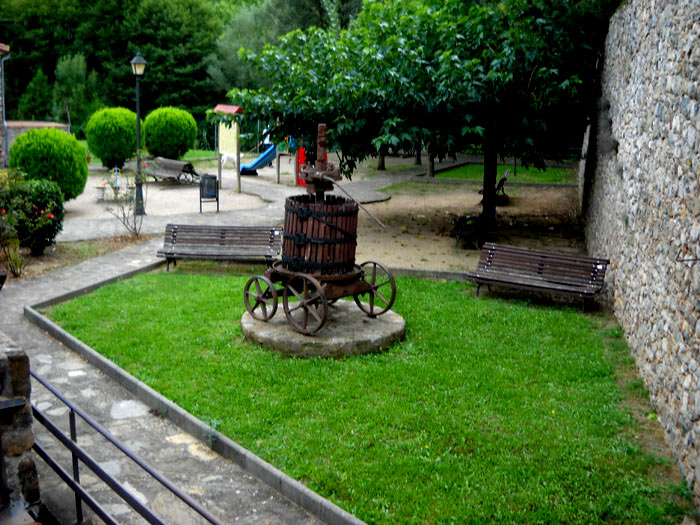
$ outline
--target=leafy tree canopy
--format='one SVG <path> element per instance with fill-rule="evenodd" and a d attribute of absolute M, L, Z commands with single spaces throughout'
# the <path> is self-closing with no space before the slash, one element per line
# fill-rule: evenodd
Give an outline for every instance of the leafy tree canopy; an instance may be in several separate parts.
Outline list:
<path fill-rule="evenodd" d="M 255 90 L 233 89 L 229 94 L 231 101 L 246 109 L 242 119 L 261 119 L 276 139 L 292 134 L 300 144 L 313 143 L 317 122 L 328 123 L 330 145 L 342 152 L 341 166 L 349 175 L 358 160 L 392 149 L 408 149 L 424 144 L 432 159 L 452 155 L 470 145 L 479 145 L 488 158 L 484 183 L 484 214 L 494 216 L 495 156 L 509 154 L 541 166 L 552 136 L 550 126 L 564 110 L 572 111 L 568 124 L 579 132 L 584 124 L 581 101 L 583 80 L 591 82 L 599 45 L 600 26 L 605 26 L 615 2 L 604 0 L 575 3 L 567 0 L 506 0 L 496 3 L 459 0 L 367 0 L 361 13 L 348 29 L 337 34 L 320 29 L 291 32 L 274 45 L 267 45 L 260 53 L 248 52 L 245 58 L 272 81 L 267 88 Z"/>

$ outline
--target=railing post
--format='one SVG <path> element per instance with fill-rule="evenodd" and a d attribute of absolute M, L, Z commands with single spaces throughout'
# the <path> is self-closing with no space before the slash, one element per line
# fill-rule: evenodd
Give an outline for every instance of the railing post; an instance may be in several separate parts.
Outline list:
<path fill-rule="evenodd" d="M 70 437 L 73 442 L 77 444 L 77 437 L 75 413 L 71 408 L 69 413 Z M 82 500 L 79 494 L 76 491 L 75 495 L 76 515 L 76 524 L 83 524 L 83 519 Z M 74 481 L 79 484 L 80 483 L 79 466 L 79 460 L 77 455 L 73 451 L 72 455 L 73 477 Z"/>

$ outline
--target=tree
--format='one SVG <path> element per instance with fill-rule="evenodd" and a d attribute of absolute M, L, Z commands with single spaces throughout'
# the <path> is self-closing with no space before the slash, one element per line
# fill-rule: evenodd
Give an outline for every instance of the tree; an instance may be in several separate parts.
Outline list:
<path fill-rule="evenodd" d="M 596 24 L 605 22 L 616 2 L 605 0 L 574 3 L 555 0 L 505 0 L 496 4 L 450 0 L 444 2 L 404 0 L 391 2 L 368 1 L 349 29 L 338 36 L 318 29 L 288 34 L 274 46 L 266 46 L 260 54 L 249 54 L 247 59 L 272 80 L 269 88 L 253 91 L 235 89 L 230 92 L 230 99 L 247 110 L 242 119 L 261 119 L 276 136 L 292 135 L 313 142 L 315 123 L 323 121 L 329 125 L 328 142 L 342 152 L 341 165 L 349 174 L 358 160 L 393 149 L 418 148 L 424 144 L 431 160 L 453 154 L 471 145 L 479 145 L 485 156 L 483 224 L 488 229 L 495 220 L 496 163 L 499 156 L 513 155 L 541 167 L 552 137 L 549 123 L 567 109 L 578 119 L 568 125 L 579 134 L 585 122 L 580 110 L 582 77 L 590 81 L 591 66 L 597 57 L 597 49 L 589 36 L 598 32 Z"/>
<path fill-rule="evenodd" d="M 73 56 L 66 56 L 59 59 L 56 69 L 53 93 L 53 109 L 55 117 L 60 120 L 65 120 L 71 127 L 71 131 L 81 138 L 84 137 L 84 129 L 91 114 L 98 110 L 101 104 L 97 94 L 97 77 L 94 71 L 87 75 L 85 58 L 81 53 Z"/>
<path fill-rule="evenodd" d="M 326 28 L 333 26 L 336 33 L 342 27 L 346 27 L 360 10 L 362 6 L 361 0 L 294 0 L 286 2 L 280 2 L 276 0 L 264 0 L 261 2 L 242 5 L 234 11 L 217 42 L 216 52 L 209 57 L 207 69 L 217 88 L 226 91 L 233 87 L 246 88 L 258 88 L 269 85 L 267 76 L 259 73 L 247 62 L 239 56 L 239 50 L 244 48 L 253 53 L 259 53 L 266 43 L 273 43 L 281 36 L 296 29 L 307 29 L 313 26 Z"/>
<path fill-rule="evenodd" d="M 141 0 L 137 10 L 126 20 L 131 46 L 130 58 L 139 49 L 148 62 L 142 86 L 142 108 L 146 113 L 152 108 L 164 106 L 174 106 L 185 108 L 200 118 L 216 97 L 215 91 L 206 71 L 206 57 L 214 51 L 216 39 L 222 29 L 222 25 L 213 8 L 206 0 Z"/>
<path fill-rule="evenodd" d="M 58 57 L 69 54 L 75 39 L 75 23 L 83 18 L 79 0 L 44 0 L 37 2 L 30 0 L 4 0 L 2 4 L 2 16 L 11 21 L 3 26 L 3 40 L 11 46 L 12 58 L 5 63 L 6 99 L 8 117 L 17 116 L 19 100 L 35 73 L 40 69 L 47 73 L 49 84 L 53 83 L 53 76 Z"/>
<path fill-rule="evenodd" d="M 51 94 L 52 92 L 46 76 L 40 68 L 34 77 L 28 85 L 25 91 L 20 98 L 17 113 L 19 118 L 25 120 L 38 120 L 36 121 L 48 120 L 51 116 Z"/>

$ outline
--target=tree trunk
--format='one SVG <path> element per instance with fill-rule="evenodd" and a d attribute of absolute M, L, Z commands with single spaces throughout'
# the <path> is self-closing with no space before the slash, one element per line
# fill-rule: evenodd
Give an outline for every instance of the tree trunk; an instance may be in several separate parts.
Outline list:
<path fill-rule="evenodd" d="M 493 127 L 486 127 L 483 145 L 484 161 L 484 169 L 482 211 L 482 231 L 486 232 L 494 226 L 496 221 L 496 199 L 495 188 L 497 180 L 497 168 L 498 154 L 495 143 L 494 136 L 495 135 Z"/>
<path fill-rule="evenodd" d="M 377 170 L 381 171 L 386 170 L 385 161 L 385 153 L 380 150 L 378 154 Z"/>
<path fill-rule="evenodd" d="M 435 158 L 433 155 L 429 155 L 429 160 L 427 172 L 427 176 L 430 178 L 434 178 L 435 174 Z"/>
<path fill-rule="evenodd" d="M 421 165 L 421 148 L 419 144 L 416 148 L 414 165 Z"/>

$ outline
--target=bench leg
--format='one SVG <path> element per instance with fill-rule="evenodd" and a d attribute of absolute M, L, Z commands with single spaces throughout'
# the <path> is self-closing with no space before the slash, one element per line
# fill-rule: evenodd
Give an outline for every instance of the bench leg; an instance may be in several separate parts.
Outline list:
<path fill-rule="evenodd" d="M 477 286 L 476 293 L 476 297 L 480 296 L 479 295 L 480 287 L 481 287 L 481 283 L 478 283 Z"/>

